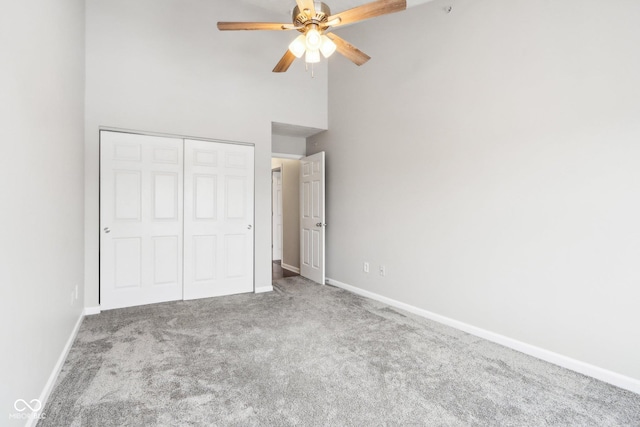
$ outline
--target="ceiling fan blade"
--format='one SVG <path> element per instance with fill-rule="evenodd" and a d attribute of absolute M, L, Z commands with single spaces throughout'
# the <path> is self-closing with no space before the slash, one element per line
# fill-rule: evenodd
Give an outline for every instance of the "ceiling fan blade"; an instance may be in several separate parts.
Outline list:
<path fill-rule="evenodd" d="M 285 72 L 289 69 L 290 66 L 296 58 L 296 57 L 291 51 L 287 49 L 286 53 L 284 55 L 280 60 L 273 70 L 274 73 L 278 73 Z"/>
<path fill-rule="evenodd" d="M 314 0 L 296 0 L 296 2 L 300 10 L 300 11 L 304 11 L 306 9 L 310 10 L 309 11 L 309 15 L 310 17 L 315 16 L 315 13 Z"/>
<path fill-rule="evenodd" d="M 406 9 L 406 0 L 380 0 L 365 4 L 331 16 L 328 19 L 329 23 L 338 17 L 341 21 L 333 26 L 344 25 L 368 19 L 387 14 L 398 12 Z"/>
<path fill-rule="evenodd" d="M 290 30 L 296 28 L 290 24 L 279 23 L 257 22 L 217 22 L 217 28 L 222 31 L 239 30 Z"/>
<path fill-rule="evenodd" d="M 371 57 L 364 53 L 348 42 L 333 33 L 326 33 L 326 36 L 330 38 L 336 45 L 336 50 L 341 54 L 359 66 L 367 62 Z"/>

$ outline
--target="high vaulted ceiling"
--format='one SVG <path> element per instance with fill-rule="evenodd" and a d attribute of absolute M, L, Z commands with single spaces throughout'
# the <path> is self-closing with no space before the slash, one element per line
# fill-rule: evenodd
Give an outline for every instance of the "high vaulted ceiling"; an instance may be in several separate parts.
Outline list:
<path fill-rule="evenodd" d="M 296 6 L 296 0 L 236 0 L 255 8 L 255 12 L 243 19 L 249 21 L 257 21 L 261 20 L 270 21 L 277 20 L 281 15 L 281 22 L 289 22 L 293 8 Z M 276 135 L 281 135 L 301 138 L 305 138 L 323 131 L 322 129 L 311 128 L 283 123 L 272 123 L 272 133 Z M 338 13 L 370 2 L 375 0 L 323 0 L 331 9 L 332 13 Z M 407 6 L 411 7 L 432 1 L 433 0 L 407 0 Z"/>

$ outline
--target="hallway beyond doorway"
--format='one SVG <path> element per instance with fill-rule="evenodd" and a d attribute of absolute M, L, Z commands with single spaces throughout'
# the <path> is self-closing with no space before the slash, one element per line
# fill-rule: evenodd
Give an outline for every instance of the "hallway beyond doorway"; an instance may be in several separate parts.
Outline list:
<path fill-rule="evenodd" d="M 273 261 L 272 266 L 272 280 L 276 280 L 288 277 L 298 276 L 299 274 L 289 270 L 285 269 L 281 266 L 281 261 Z"/>

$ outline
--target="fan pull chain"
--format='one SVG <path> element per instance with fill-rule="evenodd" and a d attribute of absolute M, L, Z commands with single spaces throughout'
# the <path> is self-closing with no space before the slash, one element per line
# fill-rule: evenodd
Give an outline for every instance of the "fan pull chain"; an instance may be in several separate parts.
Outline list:
<path fill-rule="evenodd" d="M 311 65 L 311 77 L 314 78 L 315 78 L 314 68 L 314 64 L 312 62 Z M 305 72 L 308 72 L 309 70 L 309 63 L 305 62 Z"/>

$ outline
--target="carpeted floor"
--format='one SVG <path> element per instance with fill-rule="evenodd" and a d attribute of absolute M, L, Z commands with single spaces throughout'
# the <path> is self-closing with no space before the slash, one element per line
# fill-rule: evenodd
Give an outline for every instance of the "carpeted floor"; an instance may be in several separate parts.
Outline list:
<path fill-rule="evenodd" d="M 194 301 L 168 303 L 110 311 L 85 319 L 46 408 L 40 426 L 279 426 L 398 426 L 402 425 L 449 426 L 483 425 L 500 426 L 640 426 L 640 396 L 533 358 L 439 324 L 416 317 L 333 287 L 316 285 L 298 276 L 277 280 L 274 293 L 241 295 Z"/>

